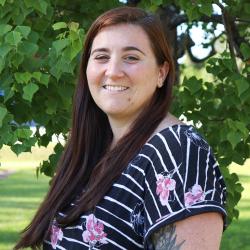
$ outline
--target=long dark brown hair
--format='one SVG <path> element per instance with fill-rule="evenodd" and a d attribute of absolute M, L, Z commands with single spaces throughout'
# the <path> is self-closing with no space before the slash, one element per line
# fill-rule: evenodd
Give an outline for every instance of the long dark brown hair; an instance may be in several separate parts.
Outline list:
<path fill-rule="evenodd" d="M 154 15 L 148 13 L 141 9 L 129 7 L 122 7 L 108 11 L 97 18 L 88 31 L 85 42 L 79 73 L 79 78 L 74 97 L 73 108 L 73 114 L 71 134 L 57 168 L 55 175 L 52 180 L 50 189 L 48 193 L 30 224 L 23 232 L 20 240 L 17 244 L 14 249 L 29 247 L 33 249 L 38 249 L 41 245 L 44 239 L 47 237 L 54 219 L 62 226 L 68 225 L 76 221 L 80 215 L 94 208 L 110 188 L 112 184 L 121 174 L 124 169 L 133 158 L 148 139 L 168 112 L 171 100 L 173 82 L 175 73 L 172 59 L 168 45 L 159 19 Z M 146 33 L 150 41 L 152 49 L 156 58 L 158 65 L 163 65 L 166 61 L 169 65 L 169 71 L 162 87 L 156 90 L 150 102 L 139 115 L 132 125 L 129 132 L 118 141 L 114 148 L 109 150 L 113 137 L 111 128 L 106 115 L 101 109 L 99 109 L 93 100 L 89 90 L 86 74 L 86 70 L 90 54 L 93 41 L 97 34 L 105 27 L 126 23 L 140 26 Z M 67 216 L 63 218 L 57 217 L 58 211 L 64 211 L 67 205 L 75 199 L 78 194 L 77 202 L 77 206 L 73 206 Z"/>

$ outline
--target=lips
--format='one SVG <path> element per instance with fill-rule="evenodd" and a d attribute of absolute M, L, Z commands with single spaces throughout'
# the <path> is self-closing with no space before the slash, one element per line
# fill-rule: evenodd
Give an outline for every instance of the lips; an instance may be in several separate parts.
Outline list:
<path fill-rule="evenodd" d="M 119 92 L 124 91 L 128 89 L 128 87 L 120 85 L 103 85 L 103 88 L 109 91 Z"/>

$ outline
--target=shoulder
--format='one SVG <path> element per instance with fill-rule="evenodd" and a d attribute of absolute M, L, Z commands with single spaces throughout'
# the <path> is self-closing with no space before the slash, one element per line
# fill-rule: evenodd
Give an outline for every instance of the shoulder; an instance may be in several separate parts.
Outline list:
<path fill-rule="evenodd" d="M 165 146 L 169 146 L 167 145 L 168 143 L 170 147 L 176 148 L 180 151 L 180 146 L 183 151 L 188 147 L 191 149 L 200 148 L 208 151 L 211 150 L 210 146 L 204 138 L 192 125 L 188 125 L 184 123 L 180 122 L 172 124 L 166 123 L 161 124 L 161 126 L 157 128 L 157 129 L 148 142 L 148 144 L 154 144 L 154 146 L 158 146 L 159 143 L 164 142 Z"/>
<path fill-rule="evenodd" d="M 165 146 L 167 142 L 168 143 L 175 148 L 176 148 L 176 143 L 183 149 L 188 146 L 187 143 L 192 144 L 195 146 L 200 147 L 207 150 L 209 149 L 209 145 L 206 141 L 201 135 L 193 126 L 185 124 L 177 118 L 170 114 L 168 114 L 161 122 L 149 139 L 147 144 L 154 144 L 154 146 L 159 146 L 158 143 L 165 142 Z"/>
<path fill-rule="evenodd" d="M 178 151 L 180 156 L 180 152 L 184 151 L 188 148 L 192 150 L 199 148 L 207 150 L 210 150 L 210 147 L 206 140 L 203 137 L 193 126 L 184 124 L 174 124 L 174 125 L 163 128 L 159 131 L 154 134 L 146 144 L 146 146 L 153 146 L 163 152 L 167 149 L 167 152 L 172 151 Z"/>
<path fill-rule="evenodd" d="M 179 125 L 187 125 L 184 123 L 176 117 L 169 113 L 168 113 L 166 117 L 163 119 L 155 130 L 153 134 L 152 133 L 151 138 L 156 134 L 167 128 L 173 127 Z"/>
<path fill-rule="evenodd" d="M 193 179 L 198 173 L 205 178 L 209 172 L 216 170 L 217 172 L 217 162 L 214 156 L 211 148 L 207 142 L 196 130 L 193 126 L 181 124 L 177 124 L 164 129 L 155 134 L 145 145 L 142 151 L 143 157 L 148 159 L 147 172 L 153 168 L 156 178 L 158 174 L 171 175 L 178 174 L 182 181 L 187 182 L 186 178 L 191 176 Z"/>

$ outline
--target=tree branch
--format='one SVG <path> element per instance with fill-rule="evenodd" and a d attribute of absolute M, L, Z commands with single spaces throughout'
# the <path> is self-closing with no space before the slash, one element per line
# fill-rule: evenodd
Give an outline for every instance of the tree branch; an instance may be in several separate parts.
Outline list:
<path fill-rule="evenodd" d="M 200 59 L 193 55 L 192 51 L 192 47 L 196 44 L 195 43 L 192 39 L 189 34 L 189 32 L 188 32 L 180 35 L 178 39 L 178 44 L 177 57 L 179 58 L 183 56 L 186 50 L 187 50 L 191 60 L 195 63 L 200 63 L 206 60 L 210 57 L 217 53 L 216 52 L 214 45 L 217 39 L 218 39 L 225 33 L 223 32 L 219 34 L 220 35 L 214 37 L 209 43 L 206 43 L 207 47 L 210 47 L 211 49 L 210 53 L 206 56 L 205 57 Z"/>
<path fill-rule="evenodd" d="M 211 43 L 211 50 L 209 54 L 203 58 L 200 59 L 194 56 L 192 52 L 191 47 L 186 49 L 188 50 L 187 51 L 189 55 L 191 60 L 193 61 L 191 62 L 197 63 L 201 63 L 203 62 L 212 56 L 216 54 L 216 52 L 213 45 Z"/>
<path fill-rule="evenodd" d="M 177 15 L 171 20 L 171 24 L 170 28 L 174 28 L 178 26 L 183 23 L 187 23 L 188 21 L 188 16 L 185 14 L 180 14 L 182 15 Z M 214 14 L 210 16 L 212 17 L 206 16 L 201 16 L 200 20 L 195 20 L 197 21 L 201 21 L 207 23 L 212 22 L 216 23 L 220 23 L 223 24 L 223 20 L 221 15 L 215 14 Z"/>
<path fill-rule="evenodd" d="M 244 19 L 236 17 L 235 20 L 236 21 L 241 22 L 250 23 L 250 20 L 246 19 Z"/>
<path fill-rule="evenodd" d="M 226 118 L 216 119 L 209 119 L 208 117 L 208 121 L 215 122 L 221 122 L 226 120 Z"/>
<path fill-rule="evenodd" d="M 223 23 L 226 31 L 227 39 L 228 41 L 230 54 L 233 61 L 234 65 L 236 71 L 239 72 L 238 66 L 237 65 L 235 53 L 234 48 L 234 37 L 232 31 L 232 26 L 234 23 L 231 19 L 230 15 L 229 14 L 222 4 L 218 4 L 222 11 Z"/>
<path fill-rule="evenodd" d="M 126 5 L 132 7 L 136 7 L 137 5 L 140 1 L 141 0 L 127 0 L 127 1 Z"/>

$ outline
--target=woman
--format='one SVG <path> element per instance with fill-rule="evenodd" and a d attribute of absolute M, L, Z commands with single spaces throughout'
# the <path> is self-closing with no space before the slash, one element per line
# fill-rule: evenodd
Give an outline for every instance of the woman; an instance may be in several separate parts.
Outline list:
<path fill-rule="evenodd" d="M 25 230 L 15 249 L 26 247 L 37 248 L 42 245 L 44 249 L 183 249 L 218 249 L 223 228 L 223 220 L 226 214 L 224 209 L 225 193 L 225 186 L 214 157 L 208 144 L 197 134 L 193 128 L 182 123 L 168 112 L 171 100 L 171 91 L 174 79 L 174 68 L 172 58 L 159 21 L 155 16 L 137 8 L 124 7 L 111 10 L 100 16 L 92 25 L 87 35 L 81 63 L 79 81 L 75 92 L 71 135 L 52 182 L 50 190 L 31 223 Z"/>

